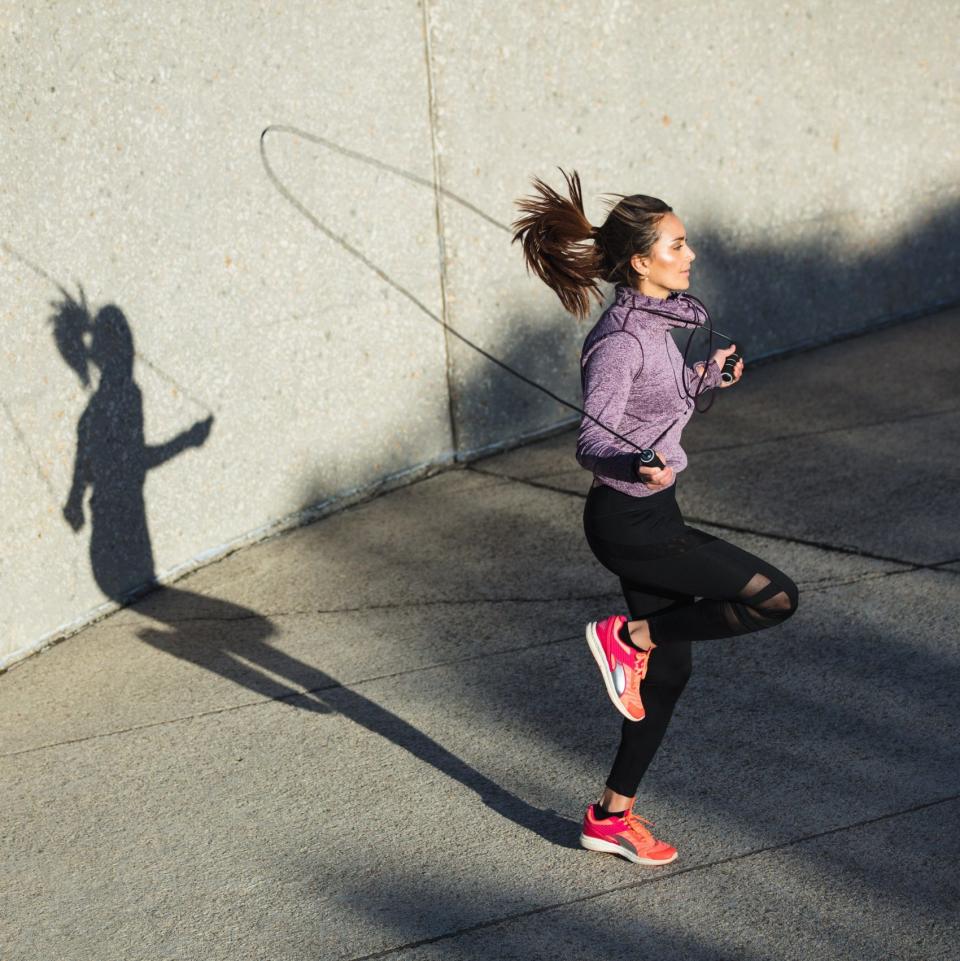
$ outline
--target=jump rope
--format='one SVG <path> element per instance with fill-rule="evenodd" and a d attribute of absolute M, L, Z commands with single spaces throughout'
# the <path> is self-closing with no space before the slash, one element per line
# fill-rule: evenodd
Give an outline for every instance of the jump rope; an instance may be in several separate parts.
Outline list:
<path fill-rule="evenodd" d="M 423 314 L 492 363 L 559 403 L 591 421 L 636 451 L 641 465 L 651 467 L 665 466 L 652 449 L 639 447 L 632 441 L 581 408 L 515 369 L 469 339 L 432 311 L 414 295 L 403 287 L 342 236 L 329 229 L 287 189 L 272 168 L 266 154 L 265 141 L 267 134 L 273 132 L 290 134 L 328 148 L 353 159 L 362 161 L 395 174 L 450 198 L 501 229 L 510 230 L 474 205 L 433 182 L 358 152 L 343 147 L 321 136 L 286 125 L 269 125 L 262 131 L 260 139 L 260 154 L 266 173 L 280 194 L 320 231 L 360 261 L 381 279 L 413 303 Z M 689 391 L 684 377 L 683 389 L 687 398 L 692 399 L 697 410 L 704 413 L 712 405 L 713 397 L 703 409 L 697 405 L 712 353 L 714 335 L 719 336 L 732 343 L 734 339 L 715 329 L 706 306 L 697 297 L 683 292 L 682 297 L 693 306 L 697 320 L 684 320 L 671 313 L 646 306 L 642 308 L 645 312 L 662 316 L 680 325 L 693 326 L 683 352 L 683 360 L 685 369 L 694 336 L 700 328 L 708 331 L 708 356 L 693 394 Z M 731 382 L 740 354 L 734 353 L 727 357 L 720 376 L 724 382 Z"/>
<path fill-rule="evenodd" d="M 431 181 L 356 151 L 350 150 L 318 135 L 288 125 L 270 125 L 262 131 L 260 138 L 260 154 L 265 171 L 280 194 L 319 230 L 364 264 L 370 270 L 409 300 L 426 316 L 483 357 L 521 381 L 592 422 L 637 452 L 639 461 L 643 466 L 664 467 L 652 449 L 640 447 L 630 439 L 576 405 L 512 367 L 472 341 L 449 324 L 344 238 L 332 231 L 296 198 L 273 171 L 266 154 L 265 139 L 269 132 L 287 133 L 318 144 L 349 157 L 372 165 L 444 195 L 500 229 L 513 232 L 473 204 Z M 708 330 L 708 356 L 695 389 L 691 394 L 683 377 L 683 389 L 686 397 L 693 400 L 696 409 L 703 413 L 712 406 L 713 397 L 703 409 L 697 405 L 713 349 L 713 337 L 719 336 L 732 343 L 733 338 L 715 329 L 707 307 L 696 297 L 685 292 L 678 295 L 693 306 L 697 320 L 680 319 L 674 314 L 648 306 L 642 308 L 645 312 L 661 316 L 679 325 L 692 327 L 683 352 L 683 362 L 686 369 L 693 338 L 699 329 Z M 57 286 L 70 306 L 78 305 L 59 283 L 4 242 L 4 249 L 37 273 Z M 724 382 L 731 382 L 740 354 L 734 353 L 727 357 L 720 376 Z M 76 366 L 73 358 L 67 357 L 72 366 Z"/>

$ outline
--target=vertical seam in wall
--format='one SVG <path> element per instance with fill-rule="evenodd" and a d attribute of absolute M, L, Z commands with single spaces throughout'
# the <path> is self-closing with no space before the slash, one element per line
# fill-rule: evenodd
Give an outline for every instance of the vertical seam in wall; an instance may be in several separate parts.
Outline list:
<path fill-rule="evenodd" d="M 428 115 L 430 130 L 435 218 L 438 247 L 440 292 L 441 296 L 441 319 L 444 325 L 444 349 L 448 403 L 448 413 L 454 460 L 458 458 L 459 438 L 455 414 L 454 383 L 449 339 L 447 330 L 448 314 L 446 291 L 446 261 L 444 228 L 441 201 L 441 181 L 437 139 L 436 96 L 434 82 L 428 6 L 430 0 L 421 0 L 428 101 Z"/>

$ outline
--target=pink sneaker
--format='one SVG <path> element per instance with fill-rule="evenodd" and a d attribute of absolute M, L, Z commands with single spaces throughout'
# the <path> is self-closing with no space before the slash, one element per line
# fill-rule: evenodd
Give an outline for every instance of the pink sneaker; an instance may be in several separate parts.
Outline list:
<path fill-rule="evenodd" d="M 600 621 L 587 623 L 586 639 L 591 652 L 600 670 L 608 693 L 615 707 L 629 720 L 638 721 L 644 719 L 645 713 L 640 696 L 640 683 L 646 675 L 650 651 L 641 651 L 624 643 L 618 636 L 621 626 L 628 621 L 623 615 L 614 615 Z"/>
<path fill-rule="evenodd" d="M 653 837 L 645 825 L 653 824 L 629 810 L 622 815 L 598 820 L 594 814 L 594 806 L 590 805 L 584 817 L 580 839 L 581 846 L 588 850 L 617 854 L 635 863 L 649 865 L 663 865 L 674 861 L 678 855 L 677 850 L 670 845 Z"/>

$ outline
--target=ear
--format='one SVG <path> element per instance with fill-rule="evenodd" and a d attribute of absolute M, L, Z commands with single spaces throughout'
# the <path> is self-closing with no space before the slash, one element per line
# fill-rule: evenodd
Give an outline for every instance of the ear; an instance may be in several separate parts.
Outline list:
<path fill-rule="evenodd" d="M 649 265 L 649 258 L 640 256 L 639 254 L 634 254 L 630 260 L 630 264 L 635 273 L 643 277 L 647 273 Z"/>

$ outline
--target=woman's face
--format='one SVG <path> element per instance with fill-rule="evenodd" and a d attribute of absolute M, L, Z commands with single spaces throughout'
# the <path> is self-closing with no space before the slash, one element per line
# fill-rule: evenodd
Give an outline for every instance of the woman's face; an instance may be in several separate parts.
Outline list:
<path fill-rule="evenodd" d="M 635 255 L 631 258 L 631 265 L 640 276 L 639 286 L 641 293 L 662 299 L 675 290 L 687 290 L 690 282 L 690 266 L 696 255 L 687 242 L 683 223 L 671 212 L 662 217 L 659 223 L 659 234 L 649 254 L 643 256 Z"/>

